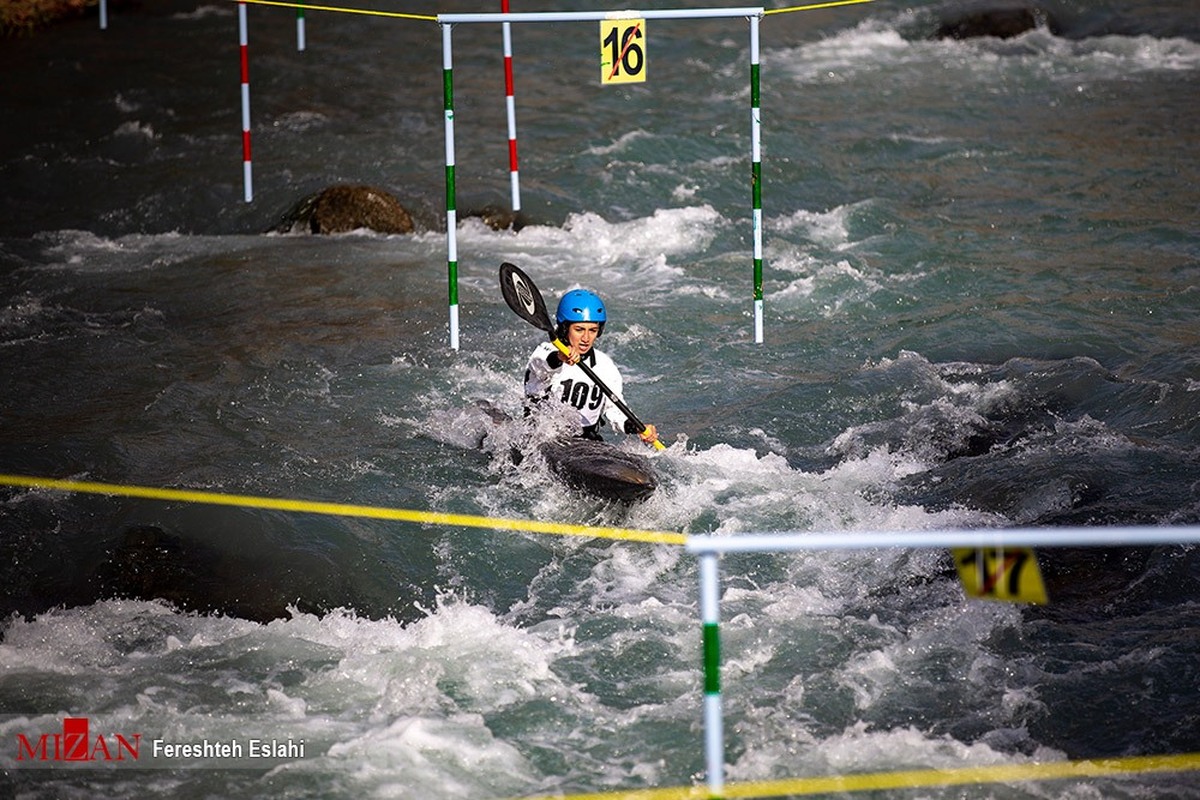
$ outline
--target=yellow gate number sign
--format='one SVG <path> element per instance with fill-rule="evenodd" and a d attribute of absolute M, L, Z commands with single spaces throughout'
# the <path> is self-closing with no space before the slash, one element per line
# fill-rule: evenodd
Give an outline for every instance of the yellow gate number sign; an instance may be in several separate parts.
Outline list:
<path fill-rule="evenodd" d="M 604 20 L 600 22 L 601 68 L 601 84 L 645 82 L 646 77 L 645 19 L 624 19 Z"/>
<path fill-rule="evenodd" d="M 968 596 L 984 599 L 1040 604 L 1048 602 L 1035 555 L 1032 549 L 1019 547 L 974 549 L 964 548 L 953 549 L 952 553 L 964 590 Z"/>

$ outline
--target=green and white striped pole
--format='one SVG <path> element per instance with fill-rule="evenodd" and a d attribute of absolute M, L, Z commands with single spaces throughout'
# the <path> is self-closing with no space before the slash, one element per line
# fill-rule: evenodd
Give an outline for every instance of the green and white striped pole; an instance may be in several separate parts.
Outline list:
<path fill-rule="evenodd" d="M 752 153 L 752 199 L 754 276 L 753 281 L 754 303 L 754 335 L 756 343 L 763 343 L 763 260 L 762 255 L 761 148 L 760 81 L 759 17 L 753 15 L 750 20 L 751 101 Z"/>
<path fill-rule="evenodd" d="M 457 264 L 455 162 L 452 50 L 451 24 L 442 24 L 444 110 L 446 177 L 446 208 L 450 347 L 455 350 L 459 349 L 459 338 Z"/>
<path fill-rule="evenodd" d="M 303 52 L 306 48 L 306 29 L 305 8 L 298 6 L 296 10 L 296 23 L 297 45 L 297 51 Z"/>
<path fill-rule="evenodd" d="M 719 594 L 718 560 L 719 556 L 716 552 L 708 551 L 699 554 L 700 596 L 700 609 L 703 627 L 704 689 L 704 725 L 706 774 L 709 800 L 721 800 L 724 789 L 724 751 L 722 705 L 720 685 Z"/>

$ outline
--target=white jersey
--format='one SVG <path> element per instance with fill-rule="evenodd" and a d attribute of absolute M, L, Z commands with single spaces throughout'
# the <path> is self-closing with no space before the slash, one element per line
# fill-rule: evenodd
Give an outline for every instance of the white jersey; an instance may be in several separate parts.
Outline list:
<path fill-rule="evenodd" d="M 624 433 L 627 418 L 579 366 L 563 364 L 557 357 L 559 352 L 552 342 L 542 342 L 531 355 L 525 374 L 525 392 L 528 397 L 539 399 L 548 397 L 556 399 L 577 409 L 583 427 L 595 429 L 601 422 L 607 422 L 615 431 Z M 621 375 L 611 358 L 593 347 L 583 359 L 600 380 L 623 402 Z"/>

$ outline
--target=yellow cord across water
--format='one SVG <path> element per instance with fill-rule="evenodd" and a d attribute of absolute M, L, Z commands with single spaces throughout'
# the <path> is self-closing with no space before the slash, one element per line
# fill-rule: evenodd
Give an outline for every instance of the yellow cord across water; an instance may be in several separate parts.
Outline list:
<path fill-rule="evenodd" d="M 824 2 L 799 6 L 765 10 L 763 15 L 770 15 L 823 9 L 874 2 L 874 0 L 831 0 L 828 2 Z"/>
<path fill-rule="evenodd" d="M 437 16 L 397 12 L 391 12 L 341 7 L 323 6 L 294 2 L 285 2 L 281 0 L 230 0 L 234 2 L 243 2 L 247 4 L 292 8 L 319 11 L 346 13 L 364 15 L 437 22 Z M 868 0 L 855 0 L 862 3 Z"/>
<path fill-rule="evenodd" d="M 413 510 L 384 507 L 184 490 L 0 474 L 0 484 L 17 487 L 146 499 L 276 510 L 337 516 L 368 518 L 445 526 L 524 531 L 543 534 L 596 537 L 626 541 L 683 546 L 688 536 L 678 533 L 624 528 L 604 527 Z"/>
<path fill-rule="evenodd" d="M 1194 771 L 1200 768 L 1200 752 L 1174 755 L 1129 757 L 1044 763 L 993 765 L 955 769 L 927 769 L 725 784 L 721 800 L 737 798 L 765 798 L 836 793 L 924 788 L 942 786 L 1128 776 L 1149 773 Z M 710 800 L 711 796 L 704 786 L 692 786 L 597 793 L 527 797 L 522 800 Z"/>

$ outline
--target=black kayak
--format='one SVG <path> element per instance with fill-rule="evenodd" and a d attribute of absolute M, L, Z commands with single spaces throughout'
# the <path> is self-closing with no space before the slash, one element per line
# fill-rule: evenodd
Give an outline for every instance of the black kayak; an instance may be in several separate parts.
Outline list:
<path fill-rule="evenodd" d="M 651 461 L 644 456 L 628 452 L 606 442 L 580 438 L 544 442 L 537 447 L 554 474 L 567 485 L 605 499 L 631 503 L 645 499 L 655 491 L 657 483 Z"/>
<path fill-rule="evenodd" d="M 644 456 L 629 452 L 605 441 L 575 437 L 567 437 L 543 442 L 536 447 L 552 473 L 567 486 L 604 499 L 630 503 L 642 500 L 651 495 L 658 486 L 652 461 Z M 511 416 L 488 401 L 477 401 L 477 406 L 494 425 L 513 423 Z M 520 450 L 514 448 L 509 452 L 514 462 L 518 463 L 523 459 Z"/>

